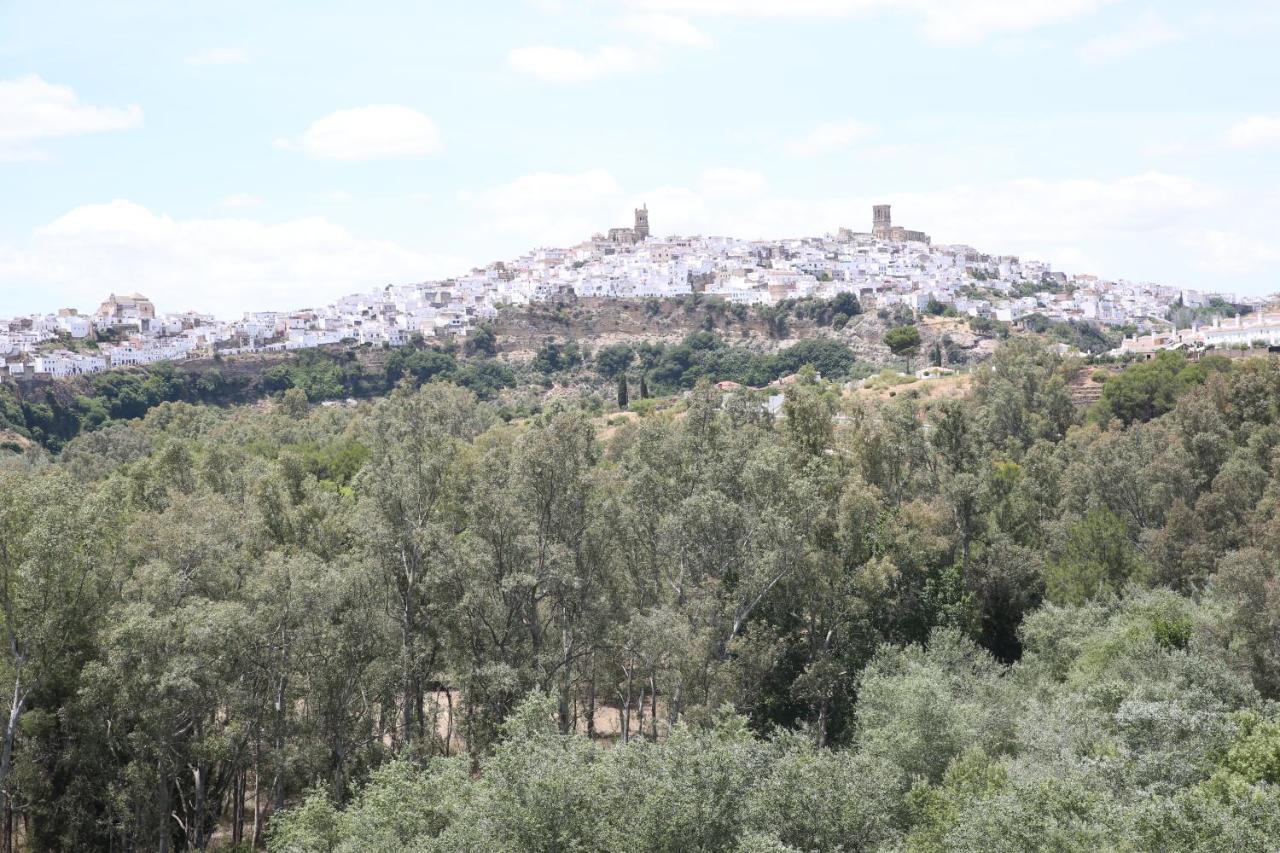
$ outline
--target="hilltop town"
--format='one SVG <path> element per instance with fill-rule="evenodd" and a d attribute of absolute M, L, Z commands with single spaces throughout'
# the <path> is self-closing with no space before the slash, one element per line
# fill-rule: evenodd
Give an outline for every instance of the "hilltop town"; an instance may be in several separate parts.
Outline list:
<path fill-rule="evenodd" d="M 215 355 L 296 350 L 343 343 L 399 346 L 419 336 L 426 339 L 461 336 L 496 316 L 501 307 L 528 305 L 566 294 L 607 299 L 670 298 L 696 294 L 744 305 L 773 305 L 786 300 L 854 293 L 863 309 L 905 309 L 913 315 L 931 311 L 1011 323 L 1035 314 L 1051 321 L 1079 321 L 1131 331 L 1117 352 L 1145 353 L 1162 348 L 1263 341 L 1280 344 L 1280 317 L 1259 316 L 1179 331 L 1168 319 L 1172 309 L 1235 305 L 1248 312 L 1265 300 L 1056 271 L 1048 263 L 983 253 L 965 244 L 936 245 L 927 234 L 893 224 L 890 205 L 875 205 L 869 233 L 846 229 L 822 237 L 752 241 L 727 237 L 653 237 L 647 207 L 636 208 L 632 226 L 612 228 L 570 248 L 543 248 L 445 280 L 386 286 L 340 298 L 331 304 L 288 311 L 253 311 L 234 321 L 194 312 L 161 314 L 143 294 L 110 295 L 92 315 L 67 307 L 55 313 L 0 319 L 0 378 L 66 377 L 137 365 Z"/>

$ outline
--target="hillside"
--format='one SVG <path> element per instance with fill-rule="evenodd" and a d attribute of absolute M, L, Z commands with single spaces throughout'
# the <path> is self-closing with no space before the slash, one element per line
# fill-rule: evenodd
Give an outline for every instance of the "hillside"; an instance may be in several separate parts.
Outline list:
<path fill-rule="evenodd" d="M 919 367 L 937 360 L 956 369 L 988 357 L 995 347 L 997 329 L 976 335 L 965 320 L 927 315 L 916 320 L 907 313 L 861 312 L 856 300 L 804 300 L 751 308 L 706 298 L 632 301 L 565 297 L 522 307 L 505 307 L 495 319 L 460 339 L 447 338 L 395 348 L 337 345 L 287 352 L 280 351 L 194 359 L 56 380 L 0 385 L 0 425 L 55 451 L 82 431 L 96 429 L 112 421 L 140 417 L 163 402 L 246 404 L 299 388 L 310 402 L 375 398 L 389 393 L 400 380 L 446 379 L 503 404 L 506 418 L 531 415 L 562 395 L 585 392 L 606 400 L 615 397 L 620 374 L 636 385 L 635 394 L 669 394 L 692 388 L 700 378 L 760 387 L 809 365 L 827 378 L 858 380 L 885 367 Z M 885 334 L 893 327 L 917 329 L 920 341 L 907 356 L 895 356 L 885 344 Z"/>
<path fill-rule="evenodd" d="M 502 352 L 517 360 L 529 360 L 547 337 L 587 342 L 593 347 L 650 342 L 675 344 L 697 331 L 714 331 L 729 344 L 771 354 L 802 340 L 818 337 L 835 340 L 849 347 L 856 359 L 878 365 L 888 364 L 894 358 L 882 341 L 885 331 L 906 321 L 872 312 L 858 313 L 842 329 L 833 328 L 831 314 L 811 310 L 818 300 L 765 308 L 732 305 L 721 300 L 706 298 L 631 300 L 575 297 L 571 293 L 550 301 L 501 310 L 490 327 L 497 336 Z M 924 351 L 945 340 L 954 361 L 963 363 L 984 358 L 994 349 L 994 335 L 976 335 L 964 320 L 926 316 L 919 319 Z"/>

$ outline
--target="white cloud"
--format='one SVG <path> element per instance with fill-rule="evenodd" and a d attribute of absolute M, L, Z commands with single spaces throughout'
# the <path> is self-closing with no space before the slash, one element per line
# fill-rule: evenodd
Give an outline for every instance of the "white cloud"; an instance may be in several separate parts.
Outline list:
<path fill-rule="evenodd" d="M 821 123 L 804 135 L 788 140 L 784 147 L 789 155 L 797 157 L 811 157 L 829 153 L 845 148 L 869 136 L 874 131 L 871 127 L 856 120 L 847 119 Z"/>
<path fill-rule="evenodd" d="M 25 246 L 0 246 L 0 292 L 39 288 L 46 310 L 56 306 L 92 307 L 112 291 L 140 291 L 152 297 L 161 310 L 200 309 L 234 317 L 246 310 L 308 307 L 344 294 L 389 283 L 415 281 L 454 273 L 467 266 L 459 259 L 422 254 L 386 241 L 362 239 L 324 218 L 312 217 L 272 224 L 244 219 L 176 220 L 129 201 L 121 200 L 79 207 L 37 230 Z"/>
<path fill-rule="evenodd" d="M 994 34 L 1024 32 L 1070 20 L 1096 11 L 1108 0 L 887 0 L 884 5 L 898 7 L 922 17 L 922 30 L 926 37 L 939 41 L 956 42 L 977 41 Z"/>
<path fill-rule="evenodd" d="M 684 187 L 662 186 L 628 196 L 613 208 L 610 223 L 620 225 L 631 225 L 634 208 L 642 204 L 648 206 L 652 232 L 657 235 L 690 234 L 703 229 L 708 222 L 714 221 L 714 208 L 716 201 L 715 196 Z"/>
<path fill-rule="evenodd" d="M 766 184 L 765 176 L 758 171 L 729 168 L 718 168 L 704 171 L 699 176 L 697 185 L 700 192 L 710 195 L 731 195 L 738 196 L 751 195 L 762 191 Z"/>
<path fill-rule="evenodd" d="M 1080 49 L 1080 56 L 1088 62 L 1100 63 L 1134 54 L 1149 49 L 1183 41 L 1187 35 L 1155 14 L 1147 14 L 1124 29 L 1100 35 L 1086 42 Z"/>
<path fill-rule="evenodd" d="M 1225 137 L 1225 143 L 1232 148 L 1248 148 L 1280 144 L 1280 116 L 1269 116 L 1257 115 L 1242 120 L 1231 127 Z"/>
<path fill-rule="evenodd" d="M 0 160 L 18 160 L 47 159 L 49 155 L 40 148 L 31 145 L 38 140 L 125 129 L 138 126 L 142 121 L 142 108 L 134 104 L 123 108 L 84 105 L 70 87 L 48 83 L 37 75 L 29 74 L 9 80 L 0 80 Z"/>
<path fill-rule="evenodd" d="M 1147 144 L 1140 149 L 1141 154 L 1146 157 L 1160 158 L 1177 156 L 1186 154 L 1193 150 L 1187 142 L 1162 140 L 1158 142 Z"/>
<path fill-rule="evenodd" d="M 1273 242 L 1248 236 L 1240 233 L 1209 229 L 1190 235 L 1183 244 L 1201 254 L 1200 268 L 1212 272 L 1235 274 L 1249 274 L 1273 270 L 1280 261 L 1280 250 L 1276 249 Z"/>
<path fill-rule="evenodd" d="M 618 26 L 664 44 L 676 46 L 701 48 L 711 46 L 713 40 L 686 19 L 671 14 L 652 14 L 627 16 L 618 22 Z"/>
<path fill-rule="evenodd" d="M 218 47 L 200 51 L 188 56 L 186 60 L 187 64 L 195 66 L 207 66 L 245 64 L 251 60 L 247 49 L 240 47 Z"/>
<path fill-rule="evenodd" d="M 508 183 L 474 191 L 464 191 L 459 194 L 460 201 L 481 214 L 483 229 L 502 234 L 517 236 L 529 245 L 568 245 L 577 243 L 612 225 L 630 223 L 613 221 L 612 216 L 622 197 L 621 187 L 610 173 L 602 169 L 591 169 L 577 173 L 538 172 L 522 176 Z"/>
<path fill-rule="evenodd" d="M 503 185 L 459 193 L 459 199 L 477 215 L 477 229 L 485 234 L 487 245 L 500 244 L 517 253 L 538 245 L 572 246 L 615 226 L 631 226 L 634 208 L 647 203 L 656 234 L 691 233 L 725 226 L 725 211 L 748 201 L 754 206 L 767 186 L 764 175 L 748 169 L 716 168 L 700 172 L 694 186 L 661 186 L 638 190 L 625 190 L 610 172 L 597 168 L 575 173 L 542 172 L 525 175 Z"/>
<path fill-rule="evenodd" d="M 656 60 L 653 55 L 627 46 L 609 45 L 600 48 L 590 55 L 574 49 L 546 46 L 530 46 L 513 49 L 508 53 L 507 62 L 512 70 L 551 83 L 578 83 L 615 74 L 648 70 L 655 66 Z"/>
<path fill-rule="evenodd" d="M 924 36 L 939 41 L 976 41 L 993 34 L 1021 32 L 1065 21 L 1095 12 L 1103 5 L 1114 0 L 622 0 L 626 5 L 657 11 L 690 15 L 729 15 L 767 17 L 847 17 L 883 13 L 898 13 L 919 19 Z"/>
<path fill-rule="evenodd" d="M 221 200 L 220 206 L 234 209 L 252 207 L 261 204 L 261 199 L 248 193 L 241 192 L 228 195 Z"/>
<path fill-rule="evenodd" d="M 339 110 L 312 123 L 296 141 L 287 139 L 277 140 L 276 146 L 288 150 L 300 150 L 313 159 L 330 160 L 369 160 L 421 156 L 440 152 L 444 148 L 436 124 L 422 113 L 402 105 L 374 105 L 358 108 Z"/>
<path fill-rule="evenodd" d="M 458 193 L 458 199 L 481 215 L 481 231 L 516 239 L 508 242 L 515 246 L 569 246 L 588 239 L 591 235 L 615 225 L 631 225 L 630 215 L 622 221 L 615 219 L 623 201 L 622 188 L 604 168 L 571 173 L 535 172 L 497 186 Z"/>

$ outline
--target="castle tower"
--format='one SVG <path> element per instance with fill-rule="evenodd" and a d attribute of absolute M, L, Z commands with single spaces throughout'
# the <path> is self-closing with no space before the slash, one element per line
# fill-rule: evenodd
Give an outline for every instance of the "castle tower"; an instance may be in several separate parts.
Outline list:
<path fill-rule="evenodd" d="M 892 228 L 891 219 L 891 205 L 873 205 L 873 236 L 879 239 L 888 239 Z"/>
<path fill-rule="evenodd" d="M 648 238 L 650 234 L 647 203 L 640 208 L 634 210 L 634 231 L 637 242 L 642 242 Z"/>

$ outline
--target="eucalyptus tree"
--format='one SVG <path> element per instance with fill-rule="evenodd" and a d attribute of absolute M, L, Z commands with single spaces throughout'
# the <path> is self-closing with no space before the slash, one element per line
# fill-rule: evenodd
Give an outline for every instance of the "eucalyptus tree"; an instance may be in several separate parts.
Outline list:
<path fill-rule="evenodd" d="M 6 816 L 11 814 L 15 760 L 27 765 L 22 776 L 56 799 L 37 801 L 52 822 L 60 786 L 65 785 L 49 762 L 61 754 L 60 742 L 73 721 L 58 717 L 64 706 L 73 700 L 81 670 L 95 657 L 111 579 L 99 563 L 119 548 L 119 529 L 126 510 L 118 495 L 87 495 L 62 471 L 48 468 L 30 472 L 0 471 L 0 616 L 3 620 L 5 650 L 0 667 L 9 700 L 0 749 L 0 791 L 4 794 Z M 6 818 L 5 844 L 12 840 L 12 822 Z M 33 727 L 25 722 L 34 713 L 43 724 Z M 56 826 L 48 823 L 39 829 L 56 833 Z"/>
<path fill-rule="evenodd" d="M 398 627 L 400 647 L 400 681 L 398 701 L 402 722 L 393 734 L 408 745 L 426 736 L 425 698 L 427 689 L 441 671 L 441 627 L 437 620 L 445 603 L 437 593 L 450 561 L 456 518 L 453 470 L 464 443 L 482 431 L 487 418 L 470 393 L 450 386 L 428 385 L 416 391 L 404 386 L 374 410 L 368 428 L 369 456 L 356 481 L 363 546 L 371 567 L 383 581 L 388 611 Z"/>

